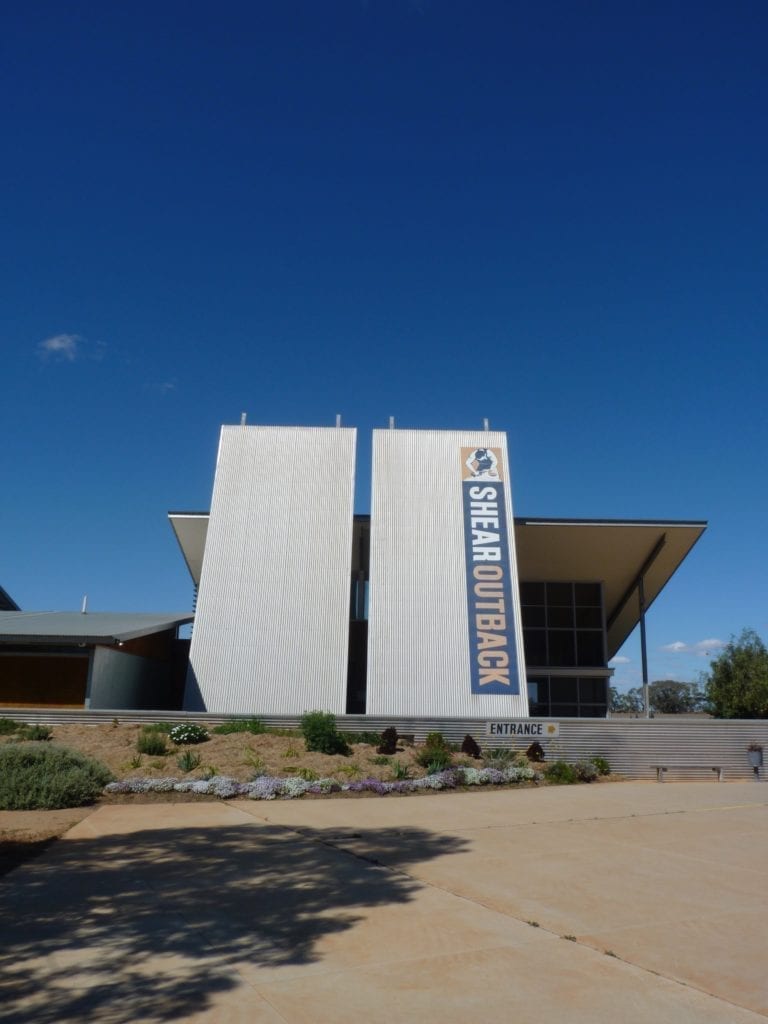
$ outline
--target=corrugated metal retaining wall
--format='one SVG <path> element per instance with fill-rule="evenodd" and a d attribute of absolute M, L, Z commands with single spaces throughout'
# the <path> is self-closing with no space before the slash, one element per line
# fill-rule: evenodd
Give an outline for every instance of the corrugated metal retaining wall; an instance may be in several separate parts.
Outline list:
<path fill-rule="evenodd" d="M 609 761 L 614 772 L 636 778 L 655 778 L 654 763 L 722 765 L 727 780 L 754 778 L 745 749 L 750 742 L 761 742 L 768 753 L 768 720 L 723 720 L 678 718 L 671 716 L 663 719 L 637 720 L 574 719 L 560 721 L 560 737 L 542 741 L 549 761 L 559 758 L 572 762 L 584 757 L 600 755 Z M 104 724 L 116 718 L 121 722 L 192 721 L 213 725 L 233 717 L 207 714 L 163 711 L 151 712 L 0 709 L 0 716 L 47 724 Z M 418 743 L 431 731 L 440 731 L 449 741 L 460 743 L 466 733 L 471 734 L 482 747 L 492 745 L 485 733 L 485 721 L 461 719 L 415 719 L 371 717 L 362 715 L 338 717 L 337 721 L 340 731 L 380 731 L 393 724 L 402 735 L 413 735 Z M 706 768 L 681 772 L 668 771 L 668 780 L 713 779 L 711 769 Z M 298 717 L 260 716 L 265 725 L 284 728 L 298 728 Z M 508 745 L 524 751 L 529 741 L 523 739 L 500 740 L 493 738 L 493 746 Z"/>

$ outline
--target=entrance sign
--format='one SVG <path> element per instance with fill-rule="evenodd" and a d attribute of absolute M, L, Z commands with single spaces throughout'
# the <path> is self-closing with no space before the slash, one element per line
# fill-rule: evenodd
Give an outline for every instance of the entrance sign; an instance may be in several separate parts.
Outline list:
<path fill-rule="evenodd" d="M 528 738 L 558 738 L 560 727 L 558 722 L 545 721 L 541 722 L 529 720 L 519 721 L 486 721 L 485 735 L 490 736 L 502 737 L 507 736 L 516 736 Z"/>

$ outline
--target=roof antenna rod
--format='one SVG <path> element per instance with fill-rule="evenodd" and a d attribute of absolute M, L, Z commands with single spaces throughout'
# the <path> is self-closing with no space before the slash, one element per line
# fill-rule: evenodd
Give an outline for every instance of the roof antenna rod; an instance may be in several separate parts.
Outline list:
<path fill-rule="evenodd" d="M 340 428 L 341 426 L 342 421 L 342 417 L 340 413 L 336 413 L 336 428 Z"/>
<path fill-rule="evenodd" d="M 483 422 L 483 429 L 485 432 L 489 432 L 490 427 L 489 426 L 489 419 L 484 417 Z"/>
<path fill-rule="evenodd" d="M 395 417 L 390 415 L 389 420 L 389 428 L 390 430 L 394 430 L 395 426 Z"/>
<path fill-rule="evenodd" d="M 81 610 L 81 614 L 87 614 L 87 607 L 88 597 L 86 593 L 83 598 Z"/>
<path fill-rule="evenodd" d="M 240 425 L 242 426 L 246 425 L 247 416 L 246 412 L 242 412 L 241 414 L 240 421 Z"/>

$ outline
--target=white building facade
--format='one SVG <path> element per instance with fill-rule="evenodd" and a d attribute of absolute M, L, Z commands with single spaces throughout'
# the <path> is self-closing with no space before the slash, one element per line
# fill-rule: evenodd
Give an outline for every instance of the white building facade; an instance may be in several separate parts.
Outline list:
<path fill-rule="evenodd" d="M 184 705 L 186 709 L 226 713 L 299 714 L 318 707 L 338 714 L 345 713 L 349 635 L 349 588 L 356 430 L 345 428 L 297 428 L 244 426 L 224 426 L 222 430 L 202 565 Z"/>
<path fill-rule="evenodd" d="M 509 469 L 505 434 L 494 432 L 376 430 L 373 437 L 373 485 L 371 523 L 367 712 L 381 716 L 525 717 L 528 713 Z"/>

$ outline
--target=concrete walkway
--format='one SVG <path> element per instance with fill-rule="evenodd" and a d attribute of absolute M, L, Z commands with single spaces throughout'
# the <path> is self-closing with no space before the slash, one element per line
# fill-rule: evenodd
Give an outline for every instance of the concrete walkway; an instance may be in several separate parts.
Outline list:
<path fill-rule="evenodd" d="M 1 887 L 0 1022 L 58 1024 L 73 1021 L 125 1024 L 182 1021 L 325 1024 L 404 1022 L 447 1024 L 490 1020 L 520 1024 L 748 1024 L 768 1017 L 766 852 L 768 848 L 768 787 L 753 783 L 621 783 L 600 785 L 398 798 L 104 806 L 86 818 L 40 858 L 8 874 Z"/>

